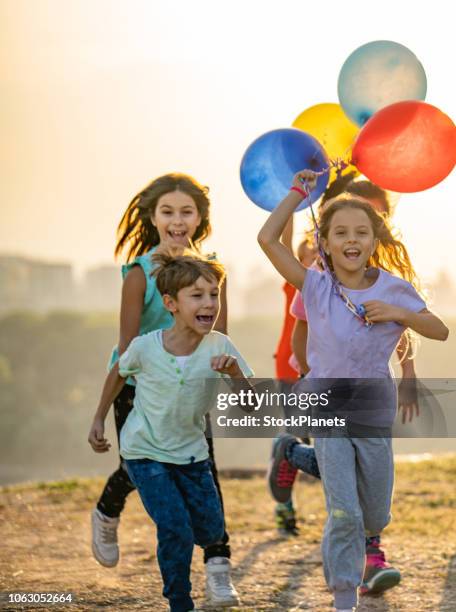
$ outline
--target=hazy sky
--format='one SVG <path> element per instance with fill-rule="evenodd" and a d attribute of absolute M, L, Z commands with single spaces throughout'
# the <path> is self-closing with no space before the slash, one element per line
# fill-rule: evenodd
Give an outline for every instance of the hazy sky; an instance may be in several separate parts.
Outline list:
<path fill-rule="evenodd" d="M 267 215 L 248 201 L 239 183 L 239 162 L 251 140 L 269 129 L 289 126 L 300 112 L 315 103 L 337 101 L 337 77 L 343 61 L 357 46 L 376 39 L 396 40 L 413 50 L 424 65 L 428 79 L 428 101 L 455 117 L 456 94 L 453 82 L 454 24 L 447 1 L 437 0 L 431 4 L 403 1 L 377 3 L 328 1 L 318 5 L 309 2 L 244 0 L 242 4 L 211 1 L 132 0 L 0 0 L 1 89 L 0 190 L 1 204 L 0 251 L 71 261 L 80 268 L 112 260 L 116 224 L 132 196 L 154 177 L 169 171 L 186 171 L 211 188 L 214 233 L 208 248 L 215 248 L 245 281 L 247 270 L 260 265 L 266 272 L 271 268 L 256 244 L 256 233 Z M 401 197 L 395 218 L 419 272 L 429 277 L 445 266 L 456 279 L 455 230 L 456 183 L 454 174 L 430 191 Z M 299 213 L 298 226 L 307 214 Z"/>

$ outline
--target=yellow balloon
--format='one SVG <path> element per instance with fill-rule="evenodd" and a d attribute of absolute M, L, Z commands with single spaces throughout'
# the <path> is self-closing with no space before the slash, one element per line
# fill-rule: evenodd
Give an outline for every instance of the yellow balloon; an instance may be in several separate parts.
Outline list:
<path fill-rule="evenodd" d="M 322 103 L 313 106 L 303 111 L 293 122 L 292 126 L 306 132 L 318 140 L 323 147 L 330 159 L 339 158 L 346 162 L 350 161 L 352 147 L 360 128 L 348 119 L 339 104 L 333 103 Z M 359 173 L 354 166 L 350 165 L 343 173 L 352 172 Z M 334 170 L 331 171 L 330 182 L 336 177 Z"/>

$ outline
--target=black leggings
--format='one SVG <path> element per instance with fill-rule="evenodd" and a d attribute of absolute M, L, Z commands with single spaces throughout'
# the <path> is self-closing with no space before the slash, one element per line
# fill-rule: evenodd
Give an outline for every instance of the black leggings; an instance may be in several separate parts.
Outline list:
<path fill-rule="evenodd" d="M 120 459 L 119 468 L 109 477 L 101 496 L 97 504 L 97 508 L 108 517 L 117 518 L 124 508 L 127 496 L 135 489 Z M 126 383 L 114 402 L 114 410 L 115 422 L 118 440 L 120 436 L 120 432 L 127 418 L 133 407 L 133 402 L 135 394 L 135 387 Z M 204 562 L 211 558 L 220 556 L 230 558 L 231 554 L 229 543 L 229 536 L 226 529 L 220 544 L 212 545 L 204 549 Z M 212 437 L 206 437 L 209 448 L 211 470 L 220 498 L 223 510 L 223 498 L 214 456 L 214 450 Z M 206 415 L 207 422 L 206 433 L 210 433 L 210 425 L 209 416 Z"/>

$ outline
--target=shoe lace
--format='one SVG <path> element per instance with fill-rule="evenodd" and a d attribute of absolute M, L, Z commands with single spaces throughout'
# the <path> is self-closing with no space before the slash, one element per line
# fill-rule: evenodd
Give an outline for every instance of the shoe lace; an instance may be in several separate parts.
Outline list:
<path fill-rule="evenodd" d="M 284 488 L 292 486 L 296 477 L 297 469 L 292 467 L 287 460 L 283 459 L 280 463 L 278 468 L 277 477 L 277 482 L 278 486 Z"/>
<path fill-rule="evenodd" d="M 106 525 L 102 525 L 101 528 L 101 538 L 103 543 L 107 544 L 116 543 L 117 541 L 117 530 L 115 526 Z"/>
<path fill-rule="evenodd" d="M 225 590 L 231 592 L 233 588 L 231 582 L 230 575 L 228 571 L 217 571 L 219 572 L 213 573 L 211 577 L 217 588 Z"/>
<path fill-rule="evenodd" d="M 367 555 L 368 559 L 367 560 L 368 565 L 370 565 L 377 568 L 386 568 L 388 567 L 385 559 L 385 555 L 383 551 L 380 549 L 375 553 L 371 553 Z"/>

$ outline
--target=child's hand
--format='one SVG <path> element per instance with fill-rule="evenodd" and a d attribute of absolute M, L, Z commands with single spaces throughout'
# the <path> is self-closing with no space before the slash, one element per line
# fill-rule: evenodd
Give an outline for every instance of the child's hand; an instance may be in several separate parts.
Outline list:
<path fill-rule="evenodd" d="M 211 368 L 216 371 L 230 376 L 236 378 L 242 376 L 242 373 L 240 368 L 235 357 L 230 355 L 222 354 L 224 355 L 216 356 L 211 358 Z"/>
<path fill-rule="evenodd" d="M 302 170 L 295 175 L 293 179 L 293 186 L 297 187 L 302 190 L 304 186 L 310 191 L 316 188 L 317 180 L 317 175 L 314 171 L 308 170 Z M 305 181 L 305 185 L 303 185 L 303 180 Z"/>
<path fill-rule="evenodd" d="M 419 416 L 419 409 L 417 388 L 416 383 L 417 383 L 416 376 L 405 378 L 403 377 L 398 387 L 398 400 L 399 408 L 402 412 L 402 425 L 407 422 L 412 422 L 414 415 Z"/>
<path fill-rule="evenodd" d="M 111 446 L 107 439 L 104 436 L 104 422 L 96 418 L 93 423 L 88 437 L 88 441 L 92 447 L 93 450 L 98 453 L 108 452 Z"/>
<path fill-rule="evenodd" d="M 366 311 L 366 315 L 369 320 L 374 323 L 385 322 L 395 322 L 401 324 L 403 317 L 403 309 L 384 302 L 379 300 L 369 300 L 371 301 L 364 302 L 363 305 Z"/>

